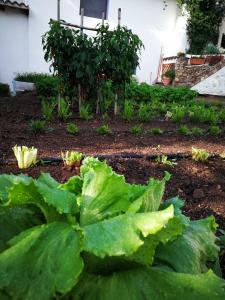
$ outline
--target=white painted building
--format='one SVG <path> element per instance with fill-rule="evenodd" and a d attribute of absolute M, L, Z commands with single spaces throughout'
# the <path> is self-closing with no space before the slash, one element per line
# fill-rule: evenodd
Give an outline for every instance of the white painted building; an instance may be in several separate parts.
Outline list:
<path fill-rule="evenodd" d="M 177 51 L 184 51 L 187 46 L 185 27 L 185 19 L 181 15 L 175 0 L 167 0 L 167 6 L 165 10 L 165 1 L 161 0 L 104 0 L 107 4 L 107 20 L 112 26 L 117 24 L 118 8 L 122 8 L 122 19 L 121 24 L 126 26 L 132 29 L 134 33 L 138 34 L 145 46 L 141 56 L 140 70 L 137 70 L 137 75 L 140 81 L 151 83 L 156 80 L 160 61 L 160 57 L 162 48 L 165 55 L 168 56 L 176 55 Z M 44 55 L 42 47 L 42 40 L 41 36 L 48 30 L 48 23 L 50 18 L 57 19 L 57 0 L 36 0 L 20 1 L 0 0 L 0 82 L 7 83 L 11 83 L 17 72 L 49 72 L 49 65 L 44 61 Z M 80 24 L 80 2 L 86 0 L 61 0 L 61 19 L 76 24 Z M 102 20 L 85 16 L 84 25 L 94 27 Z M 98 0 L 88 0 L 85 4 L 95 5 Z M 29 6 L 29 11 L 25 5 L 17 5 L 23 3 Z"/>

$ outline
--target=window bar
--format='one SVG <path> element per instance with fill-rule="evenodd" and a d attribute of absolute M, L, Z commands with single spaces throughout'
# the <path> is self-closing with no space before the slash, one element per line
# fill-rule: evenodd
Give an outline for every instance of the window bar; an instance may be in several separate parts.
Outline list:
<path fill-rule="evenodd" d="M 60 0 L 57 0 L 57 5 L 58 3 L 57 8 L 57 20 L 60 21 Z"/>
<path fill-rule="evenodd" d="M 118 27 L 122 26 L 121 25 L 121 8 L 119 8 L 118 11 Z"/>

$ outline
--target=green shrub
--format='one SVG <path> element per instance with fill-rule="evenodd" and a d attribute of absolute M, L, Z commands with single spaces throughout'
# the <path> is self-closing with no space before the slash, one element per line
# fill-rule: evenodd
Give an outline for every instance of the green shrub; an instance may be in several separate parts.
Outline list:
<path fill-rule="evenodd" d="M 207 162 L 210 156 L 210 154 L 204 149 L 200 149 L 193 147 L 192 148 L 192 159 L 198 162 Z"/>
<path fill-rule="evenodd" d="M 18 73 L 16 77 L 15 78 L 16 81 L 26 82 L 35 83 L 35 84 L 40 81 L 45 80 L 47 78 L 51 78 L 53 77 L 49 74 L 43 73 L 38 73 L 33 72 L 29 73 Z"/>
<path fill-rule="evenodd" d="M 204 134 L 205 130 L 201 128 L 197 127 L 193 127 L 191 130 L 191 134 L 195 136 L 199 136 Z"/>
<path fill-rule="evenodd" d="M 84 105 L 82 105 L 80 109 L 80 113 L 79 114 L 81 119 L 88 121 L 89 120 L 92 118 L 91 110 L 90 109 L 90 105 L 88 104 Z"/>
<path fill-rule="evenodd" d="M 0 83 L 0 97 L 8 97 L 10 96 L 10 92 L 9 85 L 7 84 Z"/>
<path fill-rule="evenodd" d="M 59 81 L 58 77 L 46 76 L 48 77 L 39 78 L 39 79 L 35 84 L 37 92 L 37 93 L 39 96 L 50 97 L 56 97 L 58 96 L 59 88 Z"/>
<path fill-rule="evenodd" d="M 138 126 L 135 126 L 131 128 L 130 127 L 130 132 L 135 135 L 140 135 L 142 132 L 142 126 L 140 125 L 136 125 Z"/>
<path fill-rule="evenodd" d="M 221 134 L 221 130 L 220 127 L 216 126 L 211 126 L 209 129 L 209 133 L 214 136 L 217 136 Z"/>
<path fill-rule="evenodd" d="M 186 112 L 184 107 L 182 106 L 181 106 L 176 105 L 171 107 L 172 116 L 171 118 L 173 122 L 177 123 L 181 123 L 185 117 Z"/>
<path fill-rule="evenodd" d="M 31 120 L 29 124 L 29 128 L 31 132 L 35 134 L 42 133 L 45 131 L 45 127 L 46 125 L 45 121 L 41 120 Z"/>
<path fill-rule="evenodd" d="M 123 113 L 122 115 L 123 119 L 127 121 L 131 121 L 134 117 L 134 103 L 133 101 L 125 100 L 124 105 Z"/>
<path fill-rule="evenodd" d="M 184 135 L 191 135 L 191 131 L 188 127 L 187 125 L 183 125 L 179 128 L 178 129 L 178 133 Z"/>
<path fill-rule="evenodd" d="M 64 121 L 64 122 L 68 120 L 72 114 L 72 112 L 70 110 L 70 104 L 63 98 L 62 97 L 59 101 L 58 110 L 58 116 L 60 120 Z"/>
<path fill-rule="evenodd" d="M 41 102 L 42 106 L 42 112 L 43 118 L 47 121 L 52 121 L 54 117 L 54 112 L 56 105 L 57 104 L 53 102 L 49 102 L 43 101 Z"/>
<path fill-rule="evenodd" d="M 175 76 L 175 70 L 168 70 L 164 73 L 164 77 L 165 76 L 171 79 L 172 80 L 174 80 Z"/>
<path fill-rule="evenodd" d="M 163 130 L 162 130 L 159 128 L 152 128 L 147 131 L 151 134 L 158 135 L 162 135 L 163 134 Z"/>
<path fill-rule="evenodd" d="M 149 105 L 147 104 L 141 103 L 139 107 L 138 113 L 138 117 L 141 122 L 145 122 L 150 121 L 152 117 L 151 112 L 149 109 Z"/>
<path fill-rule="evenodd" d="M 102 126 L 96 129 L 97 133 L 100 135 L 107 135 L 112 133 L 112 132 L 108 125 L 102 125 Z"/>
<path fill-rule="evenodd" d="M 73 123 L 69 123 L 67 126 L 67 132 L 70 134 L 74 135 L 79 133 L 79 128 L 74 124 Z"/>

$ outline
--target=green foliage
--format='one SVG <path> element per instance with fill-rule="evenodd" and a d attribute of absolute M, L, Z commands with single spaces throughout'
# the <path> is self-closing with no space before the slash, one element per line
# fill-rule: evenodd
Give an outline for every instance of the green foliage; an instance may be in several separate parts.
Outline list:
<path fill-rule="evenodd" d="M 64 122 L 68 120 L 72 114 L 72 112 L 70 110 L 70 105 L 65 99 L 61 98 L 59 99 L 58 108 L 58 117 Z"/>
<path fill-rule="evenodd" d="M 73 123 L 69 123 L 67 126 L 67 132 L 70 134 L 74 135 L 79 133 L 79 128 L 74 124 Z"/>
<path fill-rule="evenodd" d="M 52 102 L 48 102 L 44 100 L 44 101 L 41 102 L 42 106 L 42 112 L 43 118 L 47 121 L 52 121 L 54 117 L 54 112 L 56 105 L 56 103 Z"/>
<path fill-rule="evenodd" d="M 171 109 L 172 115 L 171 120 L 172 118 L 172 121 L 176 123 L 180 123 L 184 120 L 186 112 L 186 111 L 185 107 L 176 105 L 172 105 Z"/>
<path fill-rule="evenodd" d="M 32 133 L 36 134 L 43 133 L 45 130 L 46 124 L 44 120 L 31 120 L 29 124 L 29 129 Z"/>
<path fill-rule="evenodd" d="M 130 128 L 130 132 L 135 135 L 140 135 L 141 134 L 143 130 L 142 131 L 142 126 L 140 125 L 135 125 L 137 126 L 132 126 L 134 127 Z"/>
<path fill-rule="evenodd" d="M 108 125 L 103 125 L 101 126 L 96 130 L 99 135 L 108 135 L 112 133 L 112 132 Z"/>
<path fill-rule="evenodd" d="M 162 135 L 163 134 L 163 130 L 159 128 L 152 128 L 147 131 L 151 134 L 158 135 Z"/>
<path fill-rule="evenodd" d="M 172 80 L 174 80 L 175 76 L 175 71 L 173 70 L 167 70 L 164 74 L 164 76 L 168 77 Z"/>
<path fill-rule="evenodd" d="M 89 157 L 83 161 L 80 171 L 80 176 L 71 177 L 66 183 L 60 184 L 48 174 L 43 174 L 36 180 L 24 175 L 0 175 L 0 266 L 0 294 L 3 299 L 48 300 L 57 297 L 74 300 L 101 300 L 128 299 L 139 300 L 149 299 L 156 300 L 188 300 L 192 299 L 207 300 L 220 300 L 224 298 L 225 281 L 215 275 L 208 265 L 213 265 L 218 259 L 219 248 L 216 244 L 216 224 L 213 217 L 197 221 L 191 221 L 180 212 L 184 202 L 177 198 L 162 202 L 165 186 L 170 177 L 167 172 L 162 180 L 150 179 L 147 185 L 126 184 L 124 177 L 117 174 L 105 163 Z"/>
<path fill-rule="evenodd" d="M 212 42 L 208 43 L 205 47 L 203 51 L 204 54 L 220 54 L 220 51 L 217 46 L 216 46 L 212 43 L 210 43 Z"/>
<path fill-rule="evenodd" d="M 221 130 L 220 127 L 216 126 L 211 126 L 209 129 L 209 133 L 214 136 L 217 136 L 221 134 Z"/>
<path fill-rule="evenodd" d="M 48 97 L 57 97 L 59 92 L 59 79 L 58 77 L 46 76 L 48 77 L 39 78 L 39 79 L 35 84 L 37 92 L 37 93 L 39 96 Z"/>
<path fill-rule="evenodd" d="M 156 158 L 156 162 L 161 164 L 166 165 L 170 167 L 175 167 L 173 166 L 177 165 L 177 163 L 173 161 L 168 160 L 168 157 L 165 155 L 160 156 L 160 155 Z"/>
<path fill-rule="evenodd" d="M 45 80 L 47 77 L 47 79 L 52 78 L 52 76 L 48 74 L 42 73 L 30 72 L 32 73 L 18 73 L 15 78 L 16 81 L 26 82 L 35 83 L 35 84 L 39 82 L 40 81 Z"/>
<path fill-rule="evenodd" d="M 204 134 L 205 130 L 201 128 L 197 127 L 193 127 L 191 130 L 191 134 L 194 136 L 200 136 Z"/>
<path fill-rule="evenodd" d="M 79 166 L 82 159 L 83 158 L 83 154 L 78 152 L 72 151 L 67 151 L 64 153 L 65 152 L 61 152 L 61 156 L 63 160 L 65 166 L 73 167 L 74 166 Z"/>
<path fill-rule="evenodd" d="M 183 125 L 178 128 L 178 133 L 184 135 L 191 135 L 192 132 L 191 131 L 188 127 L 187 125 Z"/>
<path fill-rule="evenodd" d="M 198 105 L 194 104 L 196 105 L 192 105 L 189 112 L 189 117 L 191 122 L 200 123 L 214 124 L 218 123 L 219 119 L 220 116 L 218 112 L 212 108 L 207 108 L 203 106 L 205 105 Z"/>
<path fill-rule="evenodd" d="M 91 119 L 92 117 L 90 106 L 89 104 L 85 104 L 87 105 L 82 105 L 80 108 L 80 113 L 79 111 L 80 118 L 87 121 Z"/>
<path fill-rule="evenodd" d="M 146 122 L 151 120 L 152 116 L 149 105 L 147 104 L 141 103 L 138 110 L 138 117 L 141 122 Z"/>
<path fill-rule="evenodd" d="M 129 121 L 131 121 L 134 117 L 134 103 L 133 101 L 125 100 L 124 105 L 123 115 L 122 115 L 124 120 Z"/>
<path fill-rule="evenodd" d="M 10 92 L 9 85 L 7 84 L 0 83 L 0 97 L 8 97 L 10 96 Z"/>
<path fill-rule="evenodd" d="M 192 148 L 192 159 L 198 162 L 207 162 L 210 156 L 210 154 L 204 149 L 200 149 L 193 147 Z"/>
<path fill-rule="evenodd" d="M 222 0 L 216 1 L 218 0 L 204 0 L 206 1 L 198 0 L 176 0 L 180 4 L 184 4 L 189 14 L 187 28 L 187 33 L 190 47 L 189 52 L 195 54 L 202 54 L 204 48 L 210 41 L 214 44 L 218 44 L 218 39 L 220 26 L 225 14 L 225 2 Z M 201 28 L 201 30 L 198 29 Z"/>

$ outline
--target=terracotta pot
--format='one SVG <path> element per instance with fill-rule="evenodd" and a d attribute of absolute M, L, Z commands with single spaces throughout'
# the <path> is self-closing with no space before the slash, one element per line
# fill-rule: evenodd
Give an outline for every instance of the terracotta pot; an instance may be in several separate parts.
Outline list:
<path fill-rule="evenodd" d="M 205 58 L 201 58 L 193 57 L 191 58 L 190 59 L 190 65 L 201 65 L 205 63 Z"/>
<path fill-rule="evenodd" d="M 163 85 L 166 86 L 170 85 L 172 80 L 171 79 L 171 78 L 164 76 L 162 78 Z"/>

